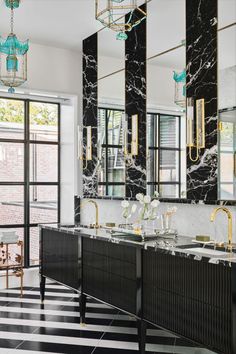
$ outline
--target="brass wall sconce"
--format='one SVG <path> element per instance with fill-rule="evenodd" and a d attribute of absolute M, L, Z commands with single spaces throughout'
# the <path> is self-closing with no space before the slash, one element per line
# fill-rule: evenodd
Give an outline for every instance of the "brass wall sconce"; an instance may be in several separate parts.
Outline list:
<path fill-rule="evenodd" d="M 138 115 L 136 114 L 131 116 L 131 151 L 129 154 L 128 147 L 128 117 L 125 113 L 123 118 L 124 122 L 123 121 L 124 133 L 124 156 L 127 157 L 138 156 L 139 148 L 139 136 L 138 132 L 139 130 Z"/>
<path fill-rule="evenodd" d="M 205 148 L 205 99 L 200 99 L 196 100 L 196 103 L 194 107 L 194 97 L 189 97 L 191 98 L 187 98 L 187 146 L 189 149 L 189 157 L 192 162 L 195 162 L 199 160 L 199 155 L 200 149 Z M 192 152 L 195 148 L 195 158 L 193 157 Z"/>
<path fill-rule="evenodd" d="M 90 126 L 85 127 L 86 131 L 86 146 L 85 159 L 84 156 L 83 135 L 83 127 L 78 126 L 78 159 L 83 162 L 84 161 L 86 161 L 86 165 L 85 168 L 87 168 L 87 162 L 92 160 L 92 127 Z"/>

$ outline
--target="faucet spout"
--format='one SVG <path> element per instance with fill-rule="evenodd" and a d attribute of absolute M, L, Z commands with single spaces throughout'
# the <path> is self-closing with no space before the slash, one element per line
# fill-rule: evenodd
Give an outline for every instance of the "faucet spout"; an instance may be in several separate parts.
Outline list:
<path fill-rule="evenodd" d="M 214 209 L 211 215 L 210 220 L 212 222 L 214 221 L 219 210 L 225 212 L 228 218 L 228 249 L 232 250 L 232 215 L 230 211 L 230 210 L 225 207 L 219 207 L 215 209 Z"/>
<path fill-rule="evenodd" d="M 81 202 L 80 206 L 81 208 L 85 205 L 89 203 L 93 204 L 95 208 L 95 228 L 98 229 L 99 227 L 99 216 L 98 203 L 97 205 L 96 201 L 89 199 L 90 200 L 85 200 Z"/>

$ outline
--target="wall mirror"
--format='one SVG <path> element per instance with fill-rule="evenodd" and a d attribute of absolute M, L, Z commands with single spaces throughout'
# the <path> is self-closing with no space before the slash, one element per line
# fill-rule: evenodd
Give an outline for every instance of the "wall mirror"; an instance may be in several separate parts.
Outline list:
<path fill-rule="evenodd" d="M 236 200 L 236 3 L 232 0 L 228 0 L 224 1 L 220 0 L 218 9 L 219 17 L 218 48 L 218 91 L 219 125 L 218 142 L 219 162 L 218 185 L 218 198 L 221 200 Z"/>
<path fill-rule="evenodd" d="M 125 197 L 125 167 L 124 158 L 122 150 L 123 146 L 122 133 L 123 116 L 125 108 L 125 73 L 124 69 L 125 61 L 125 45 L 124 41 L 116 40 L 115 33 L 106 27 L 98 33 L 98 157 L 99 161 L 98 176 L 98 196 L 103 197 L 107 196 L 112 197 Z"/>
<path fill-rule="evenodd" d="M 168 0 L 168 7 L 166 0 L 149 0 L 147 4 L 147 60 L 146 64 L 147 82 L 146 108 L 147 116 L 146 124 L 147 130 L 147 139 L 146 152 L 147 160 L 146 171 L 147 193 L 152 196 L 154 191 L 158 191 L 161 198 L 178 199 L 187 199 L 187 177 L 188 173 L 186 161 L 186 85 L 185 81 L 186 61 L 186 0 Z M 116 40 L 116 33 L 107 28 L 98 31 L 98 139 L 97 150 L 99 163 L 98 174 L 98 197 L 118 197 L 122 198 L 126 196 L 127 165 L 124 158 L 125 77 L 125 41 Z M 235 0 L 218 0 L 218 118 L 220 122 L 218 133 L 218 195 L 214 199 L 231 201 L 236 199 L 236 4 Z"/>
<path fill-rule="evenodd" d="M 162 198 L 186 198 L 186 129 L 185 124 L 186 120 L 185 113 L 185 76 L 186 58 L 184 41 L 185 37 L 185 0 L 171 0 L 166 7 L 166 1 L 161 0 L 157 2 L 152 1 L 148 4 L 147 35 L 147 51 L 148 55 L 147 68 L 147 177 L 147 188 L 148 194 L 153 195 L 157 190 Z M 154 32 L 158 36 L 153 36 Z"/>

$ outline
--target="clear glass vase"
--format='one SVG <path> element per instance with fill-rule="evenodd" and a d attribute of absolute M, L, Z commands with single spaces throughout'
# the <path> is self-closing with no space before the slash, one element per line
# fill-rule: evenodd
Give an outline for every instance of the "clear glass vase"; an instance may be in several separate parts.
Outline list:
<path fill-rule="evenodd" d="M 165 232 L 167 232 L 171 230 L 171 215 L 167 214 L 162 214 L 161 216 L 161 220 L 162 230 Z"/>

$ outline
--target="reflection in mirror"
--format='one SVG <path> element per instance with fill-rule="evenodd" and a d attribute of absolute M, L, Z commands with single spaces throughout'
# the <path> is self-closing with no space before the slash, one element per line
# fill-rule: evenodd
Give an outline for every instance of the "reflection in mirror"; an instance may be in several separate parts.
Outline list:
<path fill-rule="evenodd" d="M 220 165 L 219 184 L 219 191 L 220 199 L 225 200 L 236 200 L 236 106 L 233 110 L 220 111 L 221 129 L 220 133 L 219 146 L 220 159 L 219 163 Z"/>
<path fill-rule="evenodd" d="M 115 39 L 114 34 L 115 32 L 108 28 L 103 28 L 98 34 L 98 78 L 101 78 L 107 75 L 109 75 L 119 70 L 124 69 L 125 63 L 125 41 Z"/>
<path fill-rule="evenodd" d="M 185 18 L 185 0 L 151 0 L 147 5 L 147 10 L 148 14 L 147 19 L 147 57 L 149 58 L 157 54 L 179 45 L 181 45 L 182 41 L 185 40 L 186 33 Z"/>
<path fill-rule="evenodd" d="M 218 28 L 221 29 L 224 27 L 236 22 L 236 1 L 234 0 L 218 0 Z"/>
<path fill-rule="evenodd" d="M 179 48 L 154 58 L 148 61 L 147 72 L 147 149 L 148 152 L 147 173 L 148 194 L 153 195 L 154 191 L 158 191 L 161 198 L 186 198 L 186 134 L 185 111 L 185 104 L 186 100 L 185 93 L 185 46 Z"/>
<path fill-rule="evenodd" d="M 236 200 L 236 5 L 234 1 L 227 0 L 229 8 L 226 7 L 227 11 L 224 11 L 224 17 L 219 11 L 219 19 L 225 26 L 230 25 L 234 21 L 234 25 L 224 29 L 218 33 L 219 65 L 218 64 L 219 72 L 218 78 L 219 86 L 218 90 L 219 98 L 218 104 L 219 106 L 219 114 L 220 124 L 218 144 L 219 155 L 218 194 L 220 200 Z M 229 23 L 225 22 L 228 18 Z M 220 0 L 219 5 L 223 2 Z"/>
<path fill-rule="evenodd" d="M 123 130 L 125 102 L 125 72 L 123 71 L 115 74 L 98 81 L 98 157 L 100 161 L 98 176 L 98 195 L 102 196 L 125 197 L 125 167 L 123 149 Z"/>

